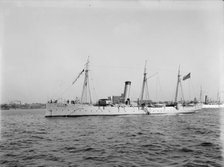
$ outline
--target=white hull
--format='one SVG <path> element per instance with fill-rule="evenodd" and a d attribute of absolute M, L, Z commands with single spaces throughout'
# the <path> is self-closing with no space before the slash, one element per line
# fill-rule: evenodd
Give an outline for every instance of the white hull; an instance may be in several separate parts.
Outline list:
<path fill-rule="evenodd" d="M 157 108 L 149 107 L 141 108 L 143 107 L 132 107 L 128 106 L 118 107 L 104 106 L 106 107 L 89 105 L 77 104 L 72 104 L 48 103 L 46 107 L 46 112 L 45 116 L 48 117 L 65 117 L 86 116 L 109 116 L 130 115 L 136 115 L 143 114 L 141 115 L 152 114 L 183 114 L 192 113 L 199 109 L 200 108 L 192 107 L 184 107 L 186 108 L 181 107 L 178 111 L 175 107 L 161 107 Z"/>
<path fill-rule="evenodd" d="M 121 115 L 140 114 L 147 114 L 146 111 L 139 109 L 136 107 L 117 107 L 105 106 L 107 107 L 89 105 L 81 104 L 47 104 L 47 110 L 45 116 L 48 117 L 67 116 L 67 117 L 78 116 L 98 116 L 103 115 L 107 116 L 112 115 Z"/>
<path fill-rule="evenodd" d="M 180 107 L 178 110 L 174 107 L 167 107 L 155 108 L 153 107 L 147 108 L 150 114 L 164 114 L 171 115 L 186 114 L 195 113 L 196 111 L 201 109 L 201 107 L 199 106 L 193 106 L 191 107 Z"/>
<path fill-rule="evenodd" d="M 219 105 L 217 104 L 204 104 L 203 103 L 202 108 L 224 108 L 224 104 Z"/>

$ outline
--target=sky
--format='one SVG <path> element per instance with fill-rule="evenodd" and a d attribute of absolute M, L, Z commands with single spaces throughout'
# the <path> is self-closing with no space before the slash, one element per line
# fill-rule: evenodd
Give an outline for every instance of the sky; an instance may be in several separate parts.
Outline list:
<path fill-rule="evenodd" d="M 7 103 L 18 99 L 24 103 L 41 102 L 45 103 L 50 99 L 62 98 L 69 99 L 81 96 L 84 75 L 72 86 L 75 77 L 82 71 L 89 55 L 90 61 L 90 82 L 91 92 L 94 100 L 124 93 L 124 81 L 131 81 L 131 91 L 130 96 L 133 101 L 140 97 L 145 60 L 147 60 L 147 77 L 157 73 L 154 77 L 148 79 L 149 95 L 153 101 L 175 100 L 174 99 L 179 64 L 182 77 L 190 72 L 192 77 L 182 83 L 185 99 L 199 98 L 201 86 L 202 92 L 210 98 L 216 100 L 218 91 L 224 97 L 223 67 L 224 63 L 224 10 L 223 1 L 144 1 L 140 0 L 126 1 L 65 1 L 19 1 L 0 1 L 0 28 L 1 98 L 1 103 Z"/>

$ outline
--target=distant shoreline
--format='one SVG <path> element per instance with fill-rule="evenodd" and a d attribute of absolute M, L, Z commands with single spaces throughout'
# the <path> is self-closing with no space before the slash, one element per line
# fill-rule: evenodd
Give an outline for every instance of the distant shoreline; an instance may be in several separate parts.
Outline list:
<path fill-rule="evenodd" d="M 1 104 L 1 110 L 5 110 L 16 109 L 44 109 L 46 108 L 46 104 L 40 103 L 33 103 L 31 104 Z"/>

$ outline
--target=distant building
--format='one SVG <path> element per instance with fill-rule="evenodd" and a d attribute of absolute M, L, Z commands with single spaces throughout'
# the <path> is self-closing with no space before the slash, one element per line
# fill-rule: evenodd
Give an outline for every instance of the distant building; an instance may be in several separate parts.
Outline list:
<path fill-rule="evenodd" d="M 8 104 L 13 105 L 21 105 L 22 104 L 21 101 L 17 100 L 13 101 L 12 101 Z"/>

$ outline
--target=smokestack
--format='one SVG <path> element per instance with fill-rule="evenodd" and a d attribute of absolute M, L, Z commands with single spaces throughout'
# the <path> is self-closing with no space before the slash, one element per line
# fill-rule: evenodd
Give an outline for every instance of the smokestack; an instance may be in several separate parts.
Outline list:
<path fill-rule="evenodd" d="M 205 99 L 205 104 L 208 104 L 208 96 L 206 94 Z"/>
<path fill-rule="evenodd" d="M 124 102 L 126 102 L 129 97 L 130 93 L 131 81 L 127 81 L 125 82 L 124 95 Z"/>

